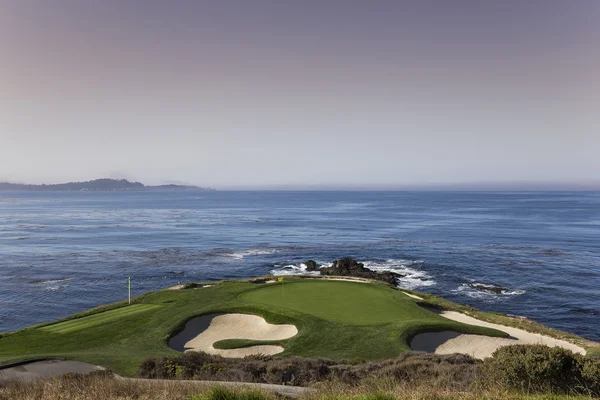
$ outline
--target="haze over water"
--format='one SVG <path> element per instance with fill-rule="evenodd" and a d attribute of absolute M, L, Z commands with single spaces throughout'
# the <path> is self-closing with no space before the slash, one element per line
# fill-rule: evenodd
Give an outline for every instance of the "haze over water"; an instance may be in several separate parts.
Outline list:
<path fill-rule="evenodd" d="M 0 194 L 0 331 L 8 331 L 66 316 L 91 307 L 126 298 L 126 277 L 131 276 L 134 296 L 182 282 L 243 278 L 271 273 L 286 274 L 302 272 L 302 262 L 312 258 L 325 264 L 343 256 L 353 257 L 374 269 L 390 269 L 405 275 L 398 286 L 428 292 L 486 310 L 527 316 L 550 326 L 599 341 L 600 296 L 600 192 L 257 192 L 49 193 L 15 192 Z M 471 287 L 480 283 L 502 291 L 498 294 Z"/>

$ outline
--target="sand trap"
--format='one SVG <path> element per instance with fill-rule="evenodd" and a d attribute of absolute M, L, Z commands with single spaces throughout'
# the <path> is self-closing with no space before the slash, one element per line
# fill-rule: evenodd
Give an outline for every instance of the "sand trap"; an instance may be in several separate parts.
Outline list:
<path fill-rule="evenodd" d="M 467 354 L 479 359 L 490 357 L 495 350 L 504 346 L 519 344 L 543 344 L 552 347 L 557 346 L 585 355 L 586 351 L 581 347 L 566 341 L 535 333 L 528 332 L 524 330 L 486 322 L 455 311 L 442 311 L 439 315 L 457 322 L 496 329 L 508 333 L 512 338 L 497 338 L 480 335 L 464 334 L 449 331 L 424 333 L 415 336 L 411 342 L 411 346 L 413 350 L 430 352 L 438 354 L 449 354 L 458 353 Z"/>
<path fill-rule="evenodd" d="M 177 284 L 179 285 L 172 286 L 165 289 L 163 290 L 181 290 L 185 289 L 185 285 L 183 284 Z M 192 289 L 199 289 L 206 288 L 214 286 L 215 285 L 203 285 L 199 286 L 191 288 Z"/>
<path fill-rule="evenodd" d="M 255 315 L 241 314 L 211 314 L 194 318 L 187 323 L 183 331 L 178 334 L 169 341 L 169 346 L 178 351 L 199 351 L 230 358 L 240 358 L 250 355 L 273 355 L 284 351 L 284 347 L 273 345 L 262 345 L 236 349 L 214 349 L 213 344 L 219 341 L 229 339 L 274 340 L 281 340 L 291 338 L 299 332 L 294 325 L 276 325 L 267 323 L 264 318 Z"/>
<path fill-rule="evenodd" d="M 403 293 L 407 296 L 412 298 L 415 299 L 420 300 L 424 300 L 423 298 L 413 294 L 406 292 L 401 292 Z"/>
<path fill-rule="evenodd" d="M 343 281 L 351 282 L 366 283 L 371 283 L 376 281 L 365 278 L 355 277 L 325 276 L 304 276 L 301 278 L 306 279 L 320 280 Z"/>

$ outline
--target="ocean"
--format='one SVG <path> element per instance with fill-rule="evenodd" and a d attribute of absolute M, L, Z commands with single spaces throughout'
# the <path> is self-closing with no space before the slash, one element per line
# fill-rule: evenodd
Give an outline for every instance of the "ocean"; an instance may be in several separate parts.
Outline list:
<path fill-rule="evenodd" d="M 59 318 L 99 305 L 127 298 L 127 277 L 131 277 L 133 296 L 185 282 L 244 278 L 272 273 L 281 275 L 303 272 L 303 262 L 311 258 L 325 265 L 340 257 L 353 257 L 371 269 L 395 271 L 405 276 L 398 281 L 400 287 L 424 291 L 485 310 L 525 316 L 552 327 L 572 332 L 593 340 L 600 340 L 600 192 L 223 192 L 177 191 L 165 192 L 0 192 L 0 331 L 12 331 L 34 324 Z"/>

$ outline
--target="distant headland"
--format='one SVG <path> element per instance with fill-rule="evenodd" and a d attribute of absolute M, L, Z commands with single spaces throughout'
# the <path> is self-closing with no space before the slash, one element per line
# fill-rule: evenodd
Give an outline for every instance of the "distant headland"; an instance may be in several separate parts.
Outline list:
<path fill-rule="evenodd" d="M 107 179 L 107 178 L 81 182 L 72 182 L 56 184 L 23 184 L 0 182 L 0 191 L 178 191 L 183 190 L 206 191 L 211 191 L 215 189 L 187 185 L 169 184 L 152 186 L 148 186 L 138 182 L 131 182 L 125 179 Z"/>

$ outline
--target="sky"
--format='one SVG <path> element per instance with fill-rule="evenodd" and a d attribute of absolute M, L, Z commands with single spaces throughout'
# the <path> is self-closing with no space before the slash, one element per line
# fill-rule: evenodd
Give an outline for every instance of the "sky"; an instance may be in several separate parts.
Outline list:
<path fill-rule="evenodd" d="M 202 0 L 159 1 L 153 0 L 54 1 L 0 0 L 0 181 L 27 183 L 54 183 L 107 177 L 132 179 L 151 184 L 180 182 L 221 188 L 320 187 L 386 187 L 526 184 L 600 185 L 600 2 L 596 0 L 555 1 L 471 0 L 360 1 Z"/>

